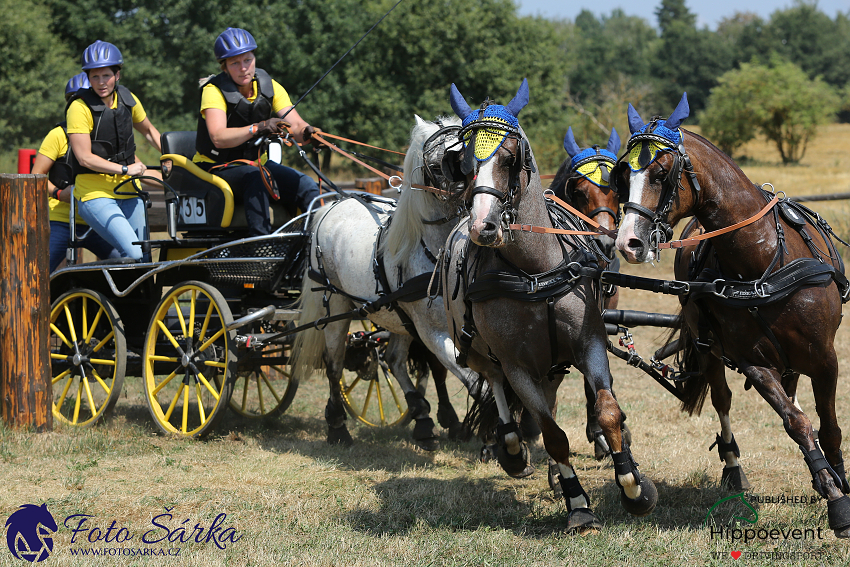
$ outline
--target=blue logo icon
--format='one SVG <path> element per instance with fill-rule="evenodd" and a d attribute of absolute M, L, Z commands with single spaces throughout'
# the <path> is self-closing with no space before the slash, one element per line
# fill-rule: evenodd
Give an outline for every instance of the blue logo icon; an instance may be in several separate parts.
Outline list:
<path fill-rule="evenodd" d="M 44 503 L 40 506 L 25 503 L 6 520 L 7 532 L 7 543 L 10 550 L 16 558 L 31 562 L 40 562 L 48 558 L 53 548 L 53 540 L 51 535 L 59 529 L 52 515 Z"/>

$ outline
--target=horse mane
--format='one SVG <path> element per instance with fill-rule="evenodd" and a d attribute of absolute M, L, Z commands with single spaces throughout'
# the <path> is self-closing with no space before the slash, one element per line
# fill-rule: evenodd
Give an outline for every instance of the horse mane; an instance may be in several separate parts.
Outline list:
<path fill-rule="evenodd" d="M 403 182 L 396 209 L 393 214 L 392 221 L 381 246 L 382 252 L 396 265 L 406 265 L 423 236 L 423 220 L 431 220 L 445 214 L 445 205 L 433 194 L 427 191 L 413 189 L 410 184 L 425 185 L 423 146 L 424 142 L 442 127 L 437 123 L 419 119 L 411 131 L 409 148 L 405 156 Z M 456 117 L 445 116 L 437 118 L 443 126 L 461 126 L 461 121 Z"/>
<path fill-rule="evenodd" d="M 727 167 L 721 168 L 712 167 L 712 174 L 717 182 L 722 182 L 733 183 L 745 181 L 747 186 L 756 187 L 733 159 L 707 139 L 700 135 L 686 129 L 682 128 L 682 132 L 716 153 L 718 159 L 722 160 Z M 686 146 L 686 151 L 691 152 Z M 719 179 L 720 176 L 727 179 Z"/>

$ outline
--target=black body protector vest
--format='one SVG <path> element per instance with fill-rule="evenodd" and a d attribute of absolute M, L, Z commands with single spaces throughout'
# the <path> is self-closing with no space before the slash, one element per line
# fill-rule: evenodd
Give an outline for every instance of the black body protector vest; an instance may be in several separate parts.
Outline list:
<path fill-rule="evenodd" d="M 93 118 L 93 128 L 91 134 L 91 149 L 92 153 L 111 162 L 123 165 L 130 165 L 135 162 L 135 152 L 136 148 L 133 134 L 132 107 L 136 105 L 132 95 L 128 88 L 118 85 L 115 90 L 117 104 L 115 109 L 109 108 L 101 100 L 91 89 L 84 89 L 77 92 L 73 99 L 81 99 L 91 110 Z M 70 150 L 69 144 L 70 161 L 76 175 L 87 173 L 101 173 L 81 166 Z"/>
<path fill-rule="evenodd" d="M 65 155 L 61 156 L 56 159 L 48 172 L 48 178 L 50 182 L 60 190 L 66 188 L 74 182 L 74 175 L 71 160 L 72 153 L 69 140 L 68 139 L 66 122 L 57 123 L 55 127 L 61 127 L 66 139 L 67 151 Z"/>
<path fill-rule="evenodd" d="M 200 86 L 202 90 L 207 84 L 212 84 L 221 90 L 226 102 L 227 127 L 241 127 L 246 126 L 269 119 L 273 112 L 274 90 L 271 77 L 263 69 L 256 69 L 255 76 L 257 83 L 257 95 L 253 103 L 249 102 L 239 91 L 237 86 L 226 72 L 222 72 Z M 213 144 L 208 131 L 206 121 L 203 116 L 199 115 L 196 140 L 196 148 L 199 153 L 219 163 L 224 163 L 239 159 L 257 159 L 257 148 L 249 141 L 241 145 L 231 148 L 218 148 Z"/>

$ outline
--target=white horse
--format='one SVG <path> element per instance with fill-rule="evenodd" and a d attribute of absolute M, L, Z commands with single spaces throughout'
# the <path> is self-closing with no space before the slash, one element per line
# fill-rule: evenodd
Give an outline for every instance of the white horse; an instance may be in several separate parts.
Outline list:
<path fill-rule="evenodd" d="M 404 179 L 397 205 L 379 201 L 367 205 L 355 198 L 343 199 L 318 210 L 311 221 L 312 233 L 309 264 L 305 271 L 300 304 L 302 323 L 351 311 L 400 288 L 403 282 L 434 271 L 435 260 L 454 224 L 456 207 L 433 193 L 411 187 L 426 184 L 426 168 L 430 167 L 431 178 L 437 177 L 443 155 L 459 143 L 456 136 L 460 123 L 457 118 L 443 118 L 436 123 L 423 121 L 417 115 L 404 163 Z M 368 315 L 371 322 L 392 332 L 385 358 L 404 391 L 411 417 L 416 421 L 412 440 L 423 449 L 434 450 L 439 446 L 428 403 L 409 378 L 407 369 L 408 351 L 415 333 L 428 350 L 450 371 L 461 379 L 469 390 L 474 387 L 478 376 L 456 364 L 454 344 L 445 319 L 442 295 L 431 300 L 427 297 L 395 304 L 393 309 L 384 308 Z M 340 386 L 350 320 L 329 323 L 322 331 L 313 329 L 299 333 L 296 338 L 293 367 L 297 376 L 306 376 L 323 367 L 329 381 L 330 395 L 325 412 L 328 428 L 328 443 L 353 443 L 345 423 L 346 418 Z M 383 256 L 384 269 L 383 284 L 376 275 L 376 255 Z M 416 331 L 409 331 L 403 318 L 412 323 Z M 433 278 L 435 292 L 440 278 Z"/>

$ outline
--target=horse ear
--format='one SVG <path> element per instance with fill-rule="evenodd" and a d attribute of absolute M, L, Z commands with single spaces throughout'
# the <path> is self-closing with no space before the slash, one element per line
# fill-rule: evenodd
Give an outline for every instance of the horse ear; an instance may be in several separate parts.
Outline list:
<path fill-rule="evenodd" d="M 609 152 L 610 151 L 615 154 L 618 152 L 621 144 L 620 138 L 615 128 L 612 127 L 611 135 L 610 136 L 606 148 Z"/>
<path fill-rule="evenodd" d="M 461 120 L 463 120 L 473 111 L 466 102 L 454 83 L 452 83 L 450 93 L 450 100 L 452 108 Z"/>
<path fill-rule="evenodd" d="M 627 112 L 630 132 L 632 134 L 634 134 L 642 129 L 645 125 L 642 119 L 634 107 L 629 103 Z"/>
<path fill-rule="evenodd" d="M 670 116 L 665 122 L 665 127 L 671 130 L 677 130 L 681 124 L 689 115 L 689 106 L 687 98 L 687 93 L 685 92 L 676 108 Z"/>
<path fill-rule="evenodd" d="M 564 148 L 570 157 L 571 158 L 578 154 L 581 151 L 575 140 L 573 132 L 571 127 L 569 127 L 564 138 Z"/>
<path fill-rule="evenodd" d="M 519 112 L 529 103 L 529 91 L 527 79 L 524 78 L 515 97 L 506 105 L 506 109 L 515 117 L 518 117 Z"/>
<path fill-rule="evenodd" d="M 417 127 L 421 127 L 425 125 L 426 123 L 418 114 L 414 114 L 415 118 L 415 122 Z"/>

